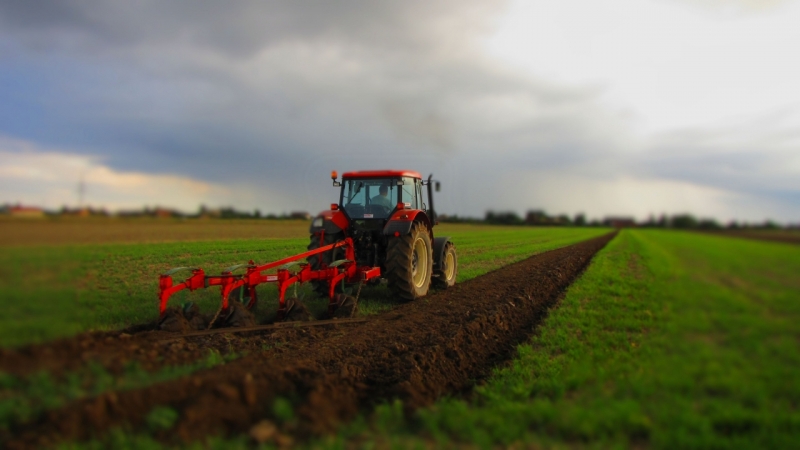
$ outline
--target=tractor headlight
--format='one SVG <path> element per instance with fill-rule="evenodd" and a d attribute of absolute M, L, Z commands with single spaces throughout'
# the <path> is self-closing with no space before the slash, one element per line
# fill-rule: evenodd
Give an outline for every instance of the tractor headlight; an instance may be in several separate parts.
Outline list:
<path fill-rule="evenodd" d="M 322 227 L 324 222 L 324 220 L 322 217 L 318 217 L 312 222 L 312 226 L 315 227 Z"/>

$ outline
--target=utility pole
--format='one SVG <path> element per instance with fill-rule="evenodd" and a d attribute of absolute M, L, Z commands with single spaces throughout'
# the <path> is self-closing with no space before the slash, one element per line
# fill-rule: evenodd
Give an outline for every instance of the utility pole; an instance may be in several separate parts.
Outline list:
<path fill-rule="evenodd" d="M 78 190 L 79 202 L 78 207 L 81 211 L 84 207 L 85 185 L 84 178 L 84 174 L 81 174 L 80 177 L 78 186 Z"/>

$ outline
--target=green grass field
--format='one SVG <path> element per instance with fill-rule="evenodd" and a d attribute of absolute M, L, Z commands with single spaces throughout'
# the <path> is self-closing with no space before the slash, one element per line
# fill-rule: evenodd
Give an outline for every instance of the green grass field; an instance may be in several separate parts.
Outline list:
<path fill-rule="evenodd" d="M 624 230 L 600 253 L 529 342 L 519 347 L 517 356 L 464 397 L 447 398 L 406 418 L 399 403 L 380 405 L 374 413 L 344 426 L 337 435 L 308 443 L 309 447 L 423 448 L 463 446 L 481 448 L 649 447 L 656 448 L 795 448 L 800 442 L 800 246 L 675 231 Z M 212 268 L 251 258 L 261 262 L 304 250 L 306 238 L 299 239 L 156 243 L 144 245 L 110 244 L 11 247 L 4 250 L 0 264 L 4 308 L 14 313 L 0 317 L 2 345 L 14 345 L 95 328 L 113 328 L 154 319 L 156 274 L 172 265 L 201 265 Z M 438 232 L 455 238 L 461 263 L 460 282 L 532 254 L 596 236 L 607 230 L 444 226 Z M 115 432 L 101 441 L 63 448 L 161 448 L 149 436 Z M 118 380 L 104 379 L 104 389 L 123 389 L 182 374 L 179 368 L 148 378 L 133 370 Z M 17 385 L 26 391 L 17 404 L 48 408 L 48 380 Z M 247 436 L 231 439 L 214 439 L 193 448 L 248 448 Z M 379 288 L 366 298 L 368 313 L 382 309 Z M 52 391 L 63 401 L 93 392 L 72 394 L 60 387 Z M 203 298 L 205 307 L 213 308 L 216 292 Z M 213 360 L 198 363 L 198 367 L 225 362 Z"/>
<path fill-rule="evenodd" d="M 290 230 L 284 222 L 262 222 L 261 239 L 233 239 L 213 241 L 188 241 L 153 243 L 70 244 L 69 235 L 63 238 L 67 243 L 5 247 L 0 256 L 0 306 L 4 312 L 0 317 L 0 346 L 15 346 L 74 334 L 82 331 L 115 329 L 154 320 L 158 313 L 157 298 L 158 274 L 172 267 L 183 266 L 203 267 L 210 274 L 217 274 L 225 267 L 253 260 L 260 263 L 281 259 L 304 251 L 308 243 L 307 222 L 295 223 Z M 517 228 L 464 225 L 444 225 L 436 228 L 437 235 L 450 235 L 456 244 L 460 261 L 459 282 L 534 254 L 574 243 L 604 233 L 605 229 Z M 175 303 L 191 300 L 197 302 L 204 311 L 214 312 L 219 304 L 219 288 L 190 293 L 185 291 L 173 297 Z M 364 289 L 362 308 L 368 315 L 392 307 L 385 288 Z M 275 286 L 267 285 L 259 288 L 261 317 L 268 315 L 277 308 Z M 326 300 L 310 300 L 310 290 L 306 287 L 298 292 L 309 300 L 309 308 L 321 311 L 326 308 Z M 138 231 L 143 240 L 163 231 L 163 224 L 143 222 L 141 227 L 158 226 L 153 233 Z M 253 233 L 252 224 L 247 222 L 239 232 Z M 55 234 L 63 233 L 58 223 L 51 223 Z M 275 238 L 270 238 L 269 227 L 275 227 Z M 227 230 L 227 236 L 235 236 L 237 231 Z M 124 229 L 129 233 L 130 224 L 124 223 Z M 189 240 L 198 234 L 188 233 Z M 183 223 L 176 223 L 176 227 L 186 227 Z M 199 224 L 204 229 L 210 225 Z"/>
<path fill-rule="evenodd" d="M 338 449 L 346 440 L 391 447 L 476 445 L 480 448 L 501 447 L 528 448 L 551 447 L 755 448 L 796 448 L 800 442 L 800 249 L 795 246 L 668 231 L 624 231 L 602 251 L 530 342 L 519 347 L 518 357 L 475 390 L 468 399 L 448 398 L 404 421 L 398 405 L 383 405 L 369 421 L 363 420 L 344 428 L 340 436 L 314 444 Z"/>
<path fill-rule="evenodd" d="M 186 233 L 183 241 L 174 242 L 95 244 L 73 244 L 86 239 L 85 232 L 75 233 L 74 222 L 67 222 L 68 230 L 64 230 L 61 223 L 36 223 L 52 230 L 60 240 L 46 245 L 18 245 L 5 248 L 0 257 L 0 304 L 8 313 L 0 317 L 0 346 L 13 346 L 65 336 L 92 329 L 113 329 L 153 320 L 157 317 L 157 275 L 172 266 L 201 266 L 214 273 L 229 265 L 253 259 L 262 263 L 305 251 L 308 222 L 262 222 L 263 230 L 255 230 L 251 222 L 243 221 L 238 224 L 199 224 L 201 229 Z M 7 428 L 71 401 L 111 390 L 127 390 L 182 376 L 225 362 L 219 354 L 211 353 L 206 360 L 184 366 L 168 367 L 150 374 L 133 365 L 116 377 L 95 364 L 68 374 L 62 379 L 55 379 L 46 372 L 22 379 L 0 373 L 0 428 Z M 436 228 L 437 235 L 449 235 L 457 244 L 460 264 L 459 281 L 465 280 L 534 254 L 578 242 L 607 232 L 601 229 L 564 229 L 491 227 L 468 225 L 452 225 Z M 394 306 L 386 287 L 364 289 L 361 305 L 362 314 L 373 314 Z M 215 311 L 220 301 L 218 288 L 194 293 L 180 293 L 173 301 L 194 300 L 207 311 Z M 146 221 L 135 234 L 147 241 L 166 234 L 175 238 L 176 230 L 161 222 Z M 274 286 L 259 287 L 262 319 L 276 308 Z M 197 241 L 208 229 L 223 229 L 229 240 Z M 104 231 L 110 236 L 131 235 L 131 223 L 106 223 L 121 228 Z M 321 312 L 326 308 L 328 299 L 306 300 L 308 306 Z M 230 239 L 238 235 L 250 235 L 257 231 L 267 237 L 259 239 Z M 174 222 L 174 226 L 185 230 L 186 223 Z M 274 228 L 274 237 L 270 237 L 269 226 Z M 310 288 L 299 292 L 310 296 Z M 145 439 L 145 449 L 153 443 Z M 303 237 L 286 239 L 286 235 Z"/>

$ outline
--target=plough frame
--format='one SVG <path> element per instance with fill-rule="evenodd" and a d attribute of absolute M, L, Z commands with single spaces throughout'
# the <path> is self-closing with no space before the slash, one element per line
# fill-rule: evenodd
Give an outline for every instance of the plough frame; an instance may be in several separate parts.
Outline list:
<path fill-rule="evenodd" d="M 332 313 L 336 306 L 335 286 L 340 282 L 351 283 L 364 282 L 381 276 L 380 267 L 357 266 L 353 240 L 349 238 L 313 250 L 262 265 L 256 265 L 252 260 L 247 264 L 229 267 L 219 275 L 207 275 L 203 269 L 190 267 L 178 267 L 161 274 L 159 280 L 159 311 L 162 316 L 167 309 L 168 301 L 173 294 L 186 289 L 190 291 L 216 286 L 221 286 L 221 310 L 228 310 L 230 292 L 240 287 L 246 290 L 250 300 L 247 306 L 249 309 L 257 303 L 256 286 L 265 283 L 277 282 L 279 298 L 278 320 L 282 320 L 287 311 L 285 295 L 288 288 L 295 283 L 304 283 L 310 281 L 328 281 L 329 313 Z M 345 259 L 336 261 L 317 270 L 313 270 L 308 263 L 298 263 L 297 261 L 341 247 L 344 251 Z M 179 283 L 175 284 L 172 276 L 176 273 L 189 270 L 193 273 L 190 277 Z M 240 268 L 247 268 L 244 274 L 232 273 Z M 289 269 L 296 266 L 301 268 L 293 274 Z M 263 273 L 276 267 L 277 273 Z"/>

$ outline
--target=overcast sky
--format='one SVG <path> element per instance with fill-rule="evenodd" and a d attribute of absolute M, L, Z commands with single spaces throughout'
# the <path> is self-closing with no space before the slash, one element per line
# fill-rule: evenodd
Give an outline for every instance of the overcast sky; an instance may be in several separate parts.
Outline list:
<path fill-rule="evenodd" d="M 195 212 L 200 204 L 270 212 L 319 211 L 338 197 L 328 178 L 331 170 L 405 168 L 433 174 L 444 186 L 436 202 L 439 212 L 479 217 L 487 210 L 543 209 L 552 214 L 585 212 L 589 217 L 686 213 L 727 220 L 800 222 L 800 1 L 744 0 L 375 1 L 193 2 L 162 1 L 4 0 L 0 4 L 0 201 L 55 207 L 78 204 L 78 183 L 85 179 L 87 204 L 113 209 L 160 205 Z"/>

